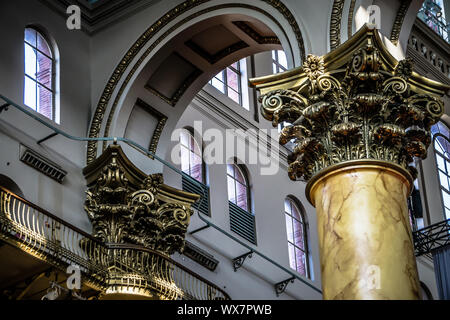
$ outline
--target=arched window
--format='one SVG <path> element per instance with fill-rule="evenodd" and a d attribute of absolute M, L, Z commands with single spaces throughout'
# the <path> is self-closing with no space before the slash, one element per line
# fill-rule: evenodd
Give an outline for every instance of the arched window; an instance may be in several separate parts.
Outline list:
<path fill-rule="evenodd" d="M 431 128 L 431 130 L 433 137 L 433 144 L 435 155 L 439 179 L 445 219 L 450 219 L 450 137 L 450 129 L 444 122 L 439 122 Z"/>
<path fill-rule="evenodd" d="M 305 277 L 309 277 L 308 256 L 305 221 L 303 215 L 303 211 L 299 208 L 301 208 L 297 201 L 290 197 L 285 198 L 284 210 L 286 225 L 288 245 L 290 265 L 290 267 L 298 272 Z"/>
<path fill-rule="evenodd" d="M 182 171 L 201 183 L 199 184 L 191 181 L 183 176 L 182 179 L 182 189 L 189 192 L 201 195 L 200 201 L 191 206 L 196 209 L 201 213 L 210 216 L 211 214 L 209 199 L 209 188 L 206 184 L 206 175 L 205 166 L 203 161 L 201 144 L 196 141 L 191 130 L 183 129 L 180 133 L 180 145 L 181 167 Z"/>
<path fill-rule="evenodd" d="M 227 164 L 227 184 L 229 205 L 230 223 L 230 230 L 237 234 L 254 245 L 257 245 L 255 215 L 251 213 L 250 190 L 248 177 L 244 166 L 235 163 L 231 164 Z"/>
<path fill-rule="evenodd" d="M 181 163 L 181 167 L 182 171 L 189 175 L 193 178 L 202 183 L 205 183 L 205 178 L 203 164 L 201 147 L 199 145 L 195 140 L 193 134 L 186 129 L 185 129 L 180 132 Z"/>
<path fill-rule="evenodd" d="M 229 201 L 235 204 L 242 209 L 250 213 L 249 189 L 249 186 L 247 178 L 244 171 L 239 165 L 235 164 L 227 164 L 227 177 L 228 193 L 228 197 Z"/>
<path fill-rule="evenodd" d="M 55 121 L 55 83 L 55 64 L 54 55 L 51 47 L 48 42 L 42 34 L 34 28 L 30 27 L 25 29 L 24 46 L 24 104 L 48 118 Z"/>

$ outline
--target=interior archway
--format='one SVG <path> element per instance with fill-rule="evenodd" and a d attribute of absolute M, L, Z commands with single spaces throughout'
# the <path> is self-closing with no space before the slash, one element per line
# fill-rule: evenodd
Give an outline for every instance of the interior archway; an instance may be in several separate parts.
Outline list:
<path fill-rule="evenodd" d="M 90 136 L 124 136 L 130 116 L 138 98 L 145 101 L 152 109 L 167 117 L 164 128 L 160 133 L 157 153 L 163 157 L 166 152 L 171 133 L 182 113 L 198 91 L 202 88 L 211 77 L 228 65 L 242 58 L 259 52 L 284 48 L 290 67 L 298 66 L 305 54 L 305 50 L 300 30 L 294 19 L 288 20 L 293 17 L 287 9 L 279 12 L 273 10 L 267 11 L 252 5 L 230 3 L 204 9 L 178 21 L 153 43 L 141 49 L 132 61 L 128 61 L 128 70 L 115 78 L 113 86 L 109 82 L 105 90 L 109 94 L 102 96 L 91 124 Z M 97 143 L 89 143 L 87 162 L 90 163 L 106 145 L 97 147 Z M 290 30 L 285 30 L 287 25 Z"/>

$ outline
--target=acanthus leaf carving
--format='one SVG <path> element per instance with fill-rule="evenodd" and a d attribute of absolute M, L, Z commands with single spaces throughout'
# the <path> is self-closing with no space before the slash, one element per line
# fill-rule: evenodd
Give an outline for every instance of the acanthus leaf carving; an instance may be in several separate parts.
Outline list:
<path fill-rule="evenodd" d="M 170 255 L 177 251 L 181 252 L 184 247 L 185 235 L 192 213 L 190 206 L 180 202 L 167 200 L 167 197 L 160 197 L 159 194 L 163 185 L 163 179 L 162 174 L 153 174 L 146 176 L 138 186 L 131 184 L 126 176 L 125 169 L 116 152 L 101 170 L 95 182 L 86 193 L 85 210 L 93 225 L 93 236 L 102 242 L 110 244 L 131 244 L 138 245 Z"/>
<path fill-rule="evenodd" d="M 345 68 L 337 70 L 326 70 L 322 58 L 309 55 L 301 71 L 306 75 L 306 80 L 295 89 L 277 89 L 260 97 L 262 115 L 275 126 L 284 121 L 291 123 L 284 127 L 280 135 L 281 145 L 293 140 L 296 145 L 288 159 L 289 165 L 289 177 L 294 180 L 308 180 L 322 169 L 346 161 L 368 159 L 393 162 L 407 170 L 415 177 L 417 171 L 409 165 L 414 157 L 425 158 L 427 148 L 430 143 L 429 134 L 430 127 L 437 122 L 444 110 L 442 101 L 436 96 L 412 90 L 409 80 L 412 74 L 413 67 L 410 59 L 399 61 L 393 70 L 389 71 L 383 62 L 379 51 L 373 44 L 368 44 L 355 52 L 347 62 Z"/>

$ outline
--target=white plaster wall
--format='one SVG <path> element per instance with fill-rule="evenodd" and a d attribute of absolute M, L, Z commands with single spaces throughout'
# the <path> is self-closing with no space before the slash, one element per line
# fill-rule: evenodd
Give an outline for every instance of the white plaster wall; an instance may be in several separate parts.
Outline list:
<path fill-rule="evenodd" d="M 320 266 L 318 257 L 317 230 L 315 213 L 314 209 L 306 200 L 304 190 L 306 184 L 299 182 L 293 182 L 288 179 L 286 169 L 281 167 L 276 175 L 267 176 L 261 175 L 259 165 L 246 165 L 250 178 L 252 207 L 256 218 L 257 246 L 252 245 L 230 231 L 226 179 L 226 164 L 214 164 L 207 167 L 210 190 L 211 220 L 214 224 L 235 236 L 289 270 L 289 261 L 284 214 L 284 200 L 286 196 L 293 195 L 303 204 L 306 210 L 308 225 L 308 232 L 313 280 L 304 279 L 320 289 Z M 227 291 L 233 298 L 240 299 L 250 298 L 261 299 L 276 299 L 272 284 L 286 279 L 291 276 L 255 254 L 251 259 L 247 259 L 243 268 L 234 274 L 231 259 L 249 251 L 244 247 L 240 245 L 213 228 L 209 228 L 187 238 L 212 253 L 219 260 L 220 272 L 213 273 L 201 267 L 192 267 L 202 275 L 211 277 L 214 283 L 221 283 L 224 275 L 228 281 L 232 279 L 233 285 L 227 285 Z M 178 122 L 177 128 L 194 127 L 194 121 L 202 121 L 204 130 L 211 128 L 218 129 L 223 132 L 227 127 L 227 120 L 219 117 L 214 121 L 213 115 L 206 110 L 204 105 L 199 105 L 195 99 Z M 284 299 L 290 296 L 297 299 L 321 299 L 320 295 L 296 279 L 294 284 L 288 286 L 287 294 L 279 297 Z M 205 224 L 194 214 L 188 231 L 195 230 Z M 179 178 L 175 185 L 181 188 L 181 182 Z M 165 173 L 166 182 L 169 174 L 168 169 Z M 226 274 L 230 275 L 229 279 Z"/>

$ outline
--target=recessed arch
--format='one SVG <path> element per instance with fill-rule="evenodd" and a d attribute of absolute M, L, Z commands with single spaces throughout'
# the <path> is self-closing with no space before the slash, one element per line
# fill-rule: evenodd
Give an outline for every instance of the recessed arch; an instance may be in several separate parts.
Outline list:
<path fill-rule="evenodd" d="M 8 190 L 17 195 L 21 197 L 24 197 L 24 195 L 22 191 L 15 181 L 8 177 L 8 176 L 1 174 L 0 175 L 0 186 L 3 187 Z"/>
<path fill-rule="evenodd" d="M 156 55 L 181 32 L 186 31 L 195 24 L 210 18 L 225 16 L 240 15 L 247 18 L 239 21 L 258 21 L 267 26 L 276 36 L 280 40 L 280 44 L 266 42 L 258 43 L 258 38 L 247 34 L 247 39 L 250 45 L 239 49 L 227 55 L 216 63 L 208 70 L 200 70 L 203 72 L 188 86 L 198 89 L 202 87 L 198 83 L 206 83 L 208 76 L 234 59 L 238 59 L 254 53 L 283 47 L 288 54 L 291 66 L 299 65 L 305 55 L 305 50 L 301 31 L 293 15 L 282 2 L 275 0 L 260 0 L 262 5 L 231 3 L 227 3 L 220 5 L 209 4 L 209 1 L 187 1 L 172 9 L 142 34 L 122 59 L 110 78 L 101 96 L 92 120 L 89 133 L 89 137 L 97 137 L 101 135 L 120 135 L 114 126 L 118 116 L 118 110 L 125 104 L 128 93 L 132 90 L 132 86 L 139 77 L 143 70 L 152 59 L 157 59 Z M 184 98 L 189 96 L 189 90 L 184 90 L 183 94 L 174 101 L 173 105 L 178 108 L 185 108 L 189 99 Z M 91 162 L 97 155 L 97 142 L 88 142 L 87 163 Z M 208 4 L 209 6 L 200 10 L 194 10 L 199 4 Z M 274 37 L 268 36 L 259 39 L 269 39 Z M 182 14 L 192 13 L 186 16 Z M 268 7 L 273 9 L 267 11 Z M 287 24 L 289 28 L 285 30 Z M 166 31 L 161 34 L 162 30 Z"/>

